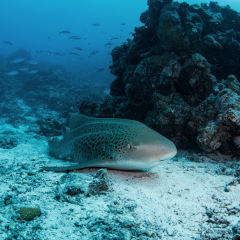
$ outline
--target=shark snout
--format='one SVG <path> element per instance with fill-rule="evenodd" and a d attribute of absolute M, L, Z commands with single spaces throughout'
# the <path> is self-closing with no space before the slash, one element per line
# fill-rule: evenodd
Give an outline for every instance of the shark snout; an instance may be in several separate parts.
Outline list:
<path fill-rule="evenodd" d="M 177 154 L 177 150 L 175 146 L 173 147 L 175 148 L 169 149 L 169 151 L 163 155 L 161 160 L 171 159 L 172 158 Z"/>
<path fill-rule="evenodd" d="M 160 156 L 160 160 L 165 160 L 173 158 L 177 153 L 177 149 L 173 142 L 172 143 L 169 139 L 168 141 L 170 142 L 167 142 L 167 144 L 165 146 L 159 147 Z"/>

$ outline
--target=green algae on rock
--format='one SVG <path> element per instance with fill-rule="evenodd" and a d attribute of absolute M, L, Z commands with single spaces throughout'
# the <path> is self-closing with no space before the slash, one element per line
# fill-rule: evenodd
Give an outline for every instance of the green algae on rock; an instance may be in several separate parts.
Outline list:
<path fill-rule="evenodd" d="M 39 208 L 35 208 L 21 207 L 18 212 L 19 216 L 20 214 L 21 219 L 28 221 L 32 221 L 35 217 L 39 217 L 41 214 L 41 212 Z"/>

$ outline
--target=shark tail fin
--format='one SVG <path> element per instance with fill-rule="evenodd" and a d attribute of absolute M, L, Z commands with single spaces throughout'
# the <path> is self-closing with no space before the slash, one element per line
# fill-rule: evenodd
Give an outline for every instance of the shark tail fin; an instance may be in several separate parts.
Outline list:
<path fill-rule="evenodd" d="M 49 171 L 58 172 L 62 172 L 66 171 L 80 169 L 75 167 L 77 166 L 64 166 L 62 167 L 42 167 L 42 170 Z"/>
<path fill-rule="evenodd" d="M 49 171 L 59 172 L 66 171 L 75 170 L 84 168 L 89 167 L 93 167 L 98 161 L 98 159 L 93 159 L 89 161 L 88 162 L 76 164 L 71 166 L 60 166 L 46 167 L 42 167 L 42 170 Z"/>
<path fill-rule="evenodd" d="M 58 157 L 58 155 L 59 155 L 57 150 L 55 150 L 59 148 L 59 141 L 49 140 L 48 143 L 49 150 L 49 154 L 53 156 Z"/>

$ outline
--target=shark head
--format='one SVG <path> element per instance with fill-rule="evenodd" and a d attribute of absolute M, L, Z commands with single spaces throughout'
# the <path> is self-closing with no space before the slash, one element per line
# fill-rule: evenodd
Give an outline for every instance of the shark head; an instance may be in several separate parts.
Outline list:
<path fill-rule="evenodd" d="M 122 141 L 119 141 L 118 146 L 116 146 L 115 157 L 116 161 L 109 161 L 103 164 L 107 167 L 124 170 L 133 170 L 148 169 L 160 165 L 161 161 L 169 159 L 175 156 L 177 152 L 175 145 L 171 141 L 155 131 L 143 124 L 138 124 L 137 128 L 132 129 L 128 129 L 127 136 L 123 134 L 122 137 Z"/>

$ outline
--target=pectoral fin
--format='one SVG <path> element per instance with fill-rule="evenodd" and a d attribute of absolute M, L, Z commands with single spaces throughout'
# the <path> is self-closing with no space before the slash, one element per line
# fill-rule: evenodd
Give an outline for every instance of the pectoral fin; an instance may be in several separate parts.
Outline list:
<path fill-rule="evenodd" d="M 94 159 L 85 163 L 76 164 L 76 165 L 67 166 L 57 167 L 58 166 L 54 167 L 42 167 L 42 170 L 49 171 L 59 172 L 73 170 L 80 169 L 88 167 L 92 167 L 95 165 L 93 164 L 99 163 L 99 159 Z"/>
<path fill-rule="evenodd" d="M 97 164 L 103 163 L 107 161 L 109 159 L 109 155 L 104 152 L 103 153 L 99 155 L 95 158 L 91 160 L 86 160 L 88 161 L 84 162 L 74 165 L 69 166 L 55 167 L 42 167 L 42 170 L 49 171 L 59 172 L 80 169 L 88 167 L 93 167 Z"/>

